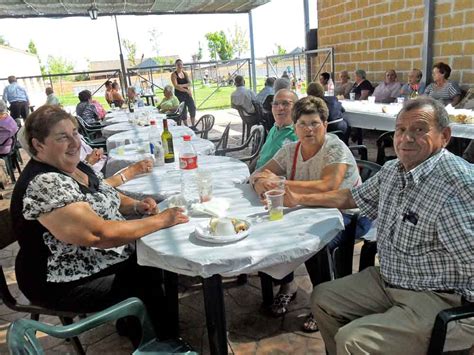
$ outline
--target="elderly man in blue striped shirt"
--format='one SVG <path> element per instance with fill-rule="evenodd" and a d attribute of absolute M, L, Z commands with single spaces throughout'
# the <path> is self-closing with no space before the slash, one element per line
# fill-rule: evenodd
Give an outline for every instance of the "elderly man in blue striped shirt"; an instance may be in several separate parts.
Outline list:
<path fill-rule="evenodd" d="M 29 111 L 29 99 L 26 90 L 22 87 L 18 85 L 17 80 L 15 76 L 9 76 L 8 79 L 9 85 L 5 87 L 3 94 L 3 100 L 8 102 L 10 105 L 10 111 L 11 115 L 15 120 L 21 117 L 25 120 L 28 115 Z"/>
<path fill-rule="evenodd" d="M 299 195 L 287 191 L 285 205 L 306 205 L 345 208 L 360 208 L 362 214 L 378 219 L 377 238 L 380 267 L 371 267 L 350 276 L 319 285 L 313 291 L 312 308 L 329 354 L 426 354 L 436 314 L 442 310 L 474 301 L 474 166 L 444 149 L 451 136 L 448 115 L 442 104 L 430 98 L 421 97 L 407 102 L 397 117 L 394 138 L 394 146 L 398 159 L 387 162 L 377 175 L 355 188 L 310 195 Z M 445 352 L 470 348 L 474 342 L 474 318 L 455 323 L 448 328 Z"/>

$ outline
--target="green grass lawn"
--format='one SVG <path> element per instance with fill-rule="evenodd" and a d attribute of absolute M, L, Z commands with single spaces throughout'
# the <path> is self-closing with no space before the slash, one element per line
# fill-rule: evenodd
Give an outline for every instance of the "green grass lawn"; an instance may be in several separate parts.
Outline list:
<path fill-rule="evenodd" d="M 224 86 L 217 88 L 217 84 L 213 83 L 208 86 L 203 85 L 201 81 L 196 81 L 194 84 L 194 99 L 199 110 L 211 109 L 230 108 L 230 99 L 231 93 L 235 90 L 235 86 Z M 58 95 L 59 100 L 63 106 L 76 106 L 79 101 L 77 97 L 74 93 L 69 93 L 71 94 Z M 106 110 L 110 107 L 105 100 L 105 96 L 98 95 L 93 98 L 101 103 Z M 265 79 L 257 79 L 257 93 L 263 88 Z M 159 103 L 162 97 L 162 92 L 155 92 Z"/>

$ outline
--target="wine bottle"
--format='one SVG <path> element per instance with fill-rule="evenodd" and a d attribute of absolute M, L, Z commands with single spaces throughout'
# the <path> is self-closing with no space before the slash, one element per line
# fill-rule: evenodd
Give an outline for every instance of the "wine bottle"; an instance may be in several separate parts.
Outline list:
<path fill-rule="evenodd" d="M 163 131 L 161 137 L 163 147 L 164 151 L 164 159 L 165 163 L 171 163 L 175 161 L 175 157 L 173 143 L 173 138 L 171 132 L 169 132 L 168 127 L 167 119 L 163 119 Z"/>

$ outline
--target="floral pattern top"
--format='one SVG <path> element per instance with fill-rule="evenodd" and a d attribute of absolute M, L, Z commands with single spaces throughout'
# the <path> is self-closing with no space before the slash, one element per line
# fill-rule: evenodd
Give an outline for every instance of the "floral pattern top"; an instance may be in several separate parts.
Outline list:
<path fill-rule="evenodd" d="M 96 213 L 105 220 L 125 220 L 119 211 L 120 203 L 120 198 L 115 189 L 105 183 L 100 175 L 98 178 L 98 184 L 95 189 L 86 189 L 90 192 L 83 192 L 78 183 L 72 178 L 65 174 L 54 172 L 48 172 L 36 176 L 29 184 L 23 199 L 23 217 L 28 220 L 36 220 L 41 215 L 75 202 L 87 202 Z M 47 262 L 47 282 L 69 282 L 93 275 L 115 264 L 126 260 L 133 252 L 133 245 L 123 247 L 104 249 L 74 245 L 61 241 L 53 236 L 50 232 L 43 233 L 43 239 L 50 252 Z"/>

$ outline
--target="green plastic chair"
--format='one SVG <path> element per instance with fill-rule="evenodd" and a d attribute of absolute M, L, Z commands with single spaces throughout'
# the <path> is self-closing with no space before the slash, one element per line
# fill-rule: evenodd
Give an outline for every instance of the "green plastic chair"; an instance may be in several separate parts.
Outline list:
<path fill-rule="evenodd" d="M 130 298 L 93 315 L 70 325 L 60 326 L 54 326 L 42 323 L 34 320 L 24 319 L 19 319 L 13 322 L 8 329 L 7 338 L 8 346 L 11 354 L 17 355 L 30 355 L 45 354 L 35 334 L 38 330 L 54 337 L 63 339 L 75 337 L 102 324 L 128 316 L 134 316 L 140 321 L 142 328 L 142 338 L 139 347 L 132 353 L 136 355 L 143 354 L 187 354 L 192 355 L 196 354 L 189 345 L 180 339 L 164 341 L 159 341 L 156 337 L 154 330 L 143 303 L 137 298 Z"/>

